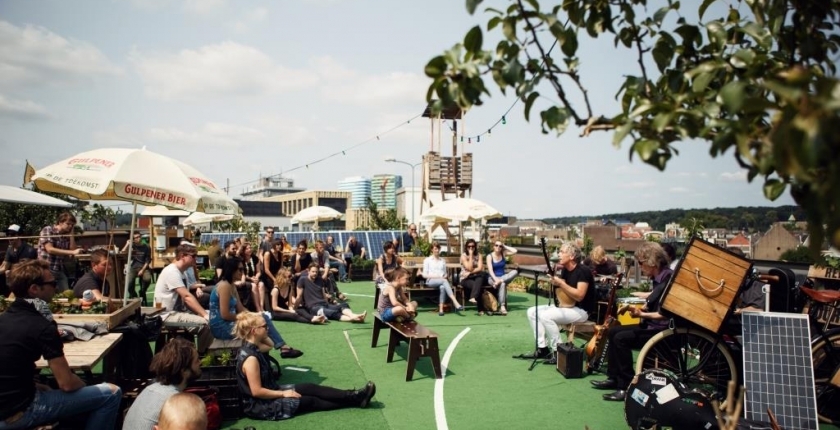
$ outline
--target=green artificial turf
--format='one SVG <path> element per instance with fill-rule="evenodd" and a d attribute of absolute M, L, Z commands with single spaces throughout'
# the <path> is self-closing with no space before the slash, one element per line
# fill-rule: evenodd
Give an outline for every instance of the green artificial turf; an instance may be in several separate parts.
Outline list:
<path fill-rule="evenodd" d="M 590 387 L 589 380 L 602 379 L 603 375 L 588 375 L 582 379 L 567 380 L 552 367 L 540 364 L 530 371 L 531 360 L 512 359 L 513 355 L 532 351 L 535 343 L 525 316 L 526 309 L 534 304 L 534 296 L 522 293 L 509 294 L 509 316 L 477 316 L 473 307 L 459 315 L 451 312 L 440 318 L 435 305 L 422 302 L 418 321 L 438 333 L 441 360 L 457 335 L 468 329 L 452 353 L 442 384 L 443 423 L 436 422 L 434 399 L 436 382 L 428 359 L 420 358 L 413 381 L 405 382 L 407 345 L 400 345 L 393 363 L 386 363 L 388 332 L 383 330 L 376 348 L 371 348 L 373 286 L 371 282 L 356 282 L 339 286 L 349 297 L 349 303 L 355 312 L 368 311 L 368 320 L 363 324 L 334 322 L 321 326 L 282 322 L 274 322 L 287 343 L 305 353 L 302 357 L 292 360 L 279 360 L 283 369 L 282 383 L 312 382 L 342 388 L 362 387 L 369 379 L 377 384 L 377 393 L 369 409 L 348 409 L 299 415 L 289 421 L 273 422 L 244 419 L 224 422 L 223 428 L 244 429 L 247 425 L 260 429 L 394 429 L 399 430 L 531 428 L 545 428 L 606 430 L 628 428 L 625 422 L 623 403 L 602 401 L 603 392 Z M 834 429 L 838 427 L 822 425 L 821 429 Z M 303 373 L 288 367 L 307 369 Z"/>

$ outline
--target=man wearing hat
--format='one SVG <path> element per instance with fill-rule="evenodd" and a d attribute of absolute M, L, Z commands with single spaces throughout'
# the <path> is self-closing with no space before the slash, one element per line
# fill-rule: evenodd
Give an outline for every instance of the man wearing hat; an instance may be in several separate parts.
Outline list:
<path fill-rule="evenodd" d="M 28 243 L 20 238 L 20 226 L 16 224 L 11 224 L 6 231 L 6 236 L 10 238 L 4 261 L 0 266 L 0 273 L 4 274 L 7 278 L 12 269 L 13 265 L 24 259 L 37 259 L 37 250 Z M 3 291 L 1 294 L 8 295 L 8 291 Z"/>

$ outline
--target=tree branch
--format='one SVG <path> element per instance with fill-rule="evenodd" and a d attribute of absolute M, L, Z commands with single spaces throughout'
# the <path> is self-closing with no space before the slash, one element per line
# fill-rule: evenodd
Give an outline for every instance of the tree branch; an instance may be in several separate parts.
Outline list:
<path fill-rule="evenodd" d="M 635 38 L 638 54 L 638 58 L 637 60 L 639 64 L 644 82 L 645 82 L 644 89 L 646 97 L 650 98 L 650 83 L 647 76 L 646 69 L 643 61 L 644 59 L 644 53 L 648 51 L 642 47 L 642 35 L 639 29 L 636 25 L 632 25 L 635 31 Z"/>

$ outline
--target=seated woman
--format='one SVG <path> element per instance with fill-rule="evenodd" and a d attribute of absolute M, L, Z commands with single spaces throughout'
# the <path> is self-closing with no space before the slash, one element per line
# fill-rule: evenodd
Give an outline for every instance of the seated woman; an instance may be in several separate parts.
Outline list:
<path fill-rule="evenodd" d="M 258 256 L 253 253 L 253 249 L 251 243 L 245 243 L 239 252 L 241 258 L 244 264 L 243 280 L 240 285 L 236 285 L 240 294 L 244 306 L 250 311 L 262 312 L 268 307 L 264 305 L 265 289 L 265 285 L 262 281 L 261 267 Z"/>
<path fill-rule="evenodd" d="M 216 339 L 229 340 L 234 338 L 233 331 L 236 315 L 247 311 L 239 299 L 238 293 L 233 284 L 235 280 L 242 278 L 244 268 L 241 260 L 236 256 L 225 259 L 222 269 L 221 279 L 216 285 L 210 296 L 209 319 L 209 325 L 211 332 Z M 295 358 L 304 354 L 300 351 L 296 350 L 287 345 L 273 324 L 267 313 L 261 313 L 268 327 L 267 332 L 270 336 L 263 339 L 261 345 L 263 352 L 268 351 L 272 348 L 280 350 L 280 357 L 285 358 Z"/>
<path fill-rule="evenodd" d="M 476 241 L 473 239 L 468 239 L 465 244 L 463 253 L 460 258 L 460 262 L 462 269 L 460 273 L 460 285 L 466 290 L 470 290 L 470 297 L 469 302 L 476 304 L 479 316 L 484 315 L 485 311 L 483 301 L 479 297 L 486 282 L 486 276 L 483 265 L 481 256 L 477 249 Z"/>
<path fill-rule="evenodd" d="M 280 385 L 274 376 L 268 360 L 259 350 L 259 346 L 267 340 L 266 323 L 260 314 L 245 312 L 238 315 L 235 326 L 235 334 L 246 341 L 237 354 L 236 374 L 238 387 L 242 395 L 242 402 L 245 414 L 250 418 L 264 420 L 285 420 L 304 413 L 354 407 L 367 408 L 377 389 L 372 381 L 368 381 L 364 388 L 357 390 L 342 390 L 310 383 Z"/>
<path fill-rule="evenodd" d="M 440 289 L 439 306 L 439 316 L 444 316 L 444 306 L 447 295 L 451 299 L 454 309 L 459 312 L 463 310 L 463 306 L 458 303 L 448 278 L 448 273 L 445 260 L 440 257 L 441 246 L 438 242 L 432 242 L 432 255 L 424 259 L 422 274 L 426 284 L 430 287 L 437 287 Z"/>
<path fill-rule="evenodd" d="M 364 323 L 366 316 L 366 311 L 361 314 L 354 314 L 346 302 L 340 302 L 337 304 L 332 304 L 328 303 L 328 297 L 323 288 L 322 279 L 319 275 L 317 265 L 313 263 L 309 265 L 308 275 L 301 277 L 297 283 L 297 295 L 294 302 L 294 307 L 303 307 L 311 314 L 320 316 L 324 315 L 327 319 L 347 322 Z"/>
<path fill-rule="evenodd" d="M 271 299 L 272 319 L 276 321 L 287 321 L 304 323 L 321 324 L 326 323 L 326 317 L 322 315 L 311 316 L 303 307 L 295 308 L 294 303 L 296 293 L 293 294 L 293 288 L 291 282 L 291 271 L 284 267 L 274 276 L 275 284 L 271 292 Z"/>
<path fill-rule="evenodd" d="M 304 239 L 298 242 L 295 252 L 291 257 L 292 283 L 296 285 L 300 278 L 305 278 L 309 267 L 313 260 L 311 254 L 307 252 L 308 242 Z"/>
<path fill-rule="evenodd" d="M 375 283 L 378 289 L 379 288 L 386 283 L 385 274 L 386 271 L 403 265 L 403 261 L 397 254 L 396 249 L 397 249 L 393 241 L 388 241 L 383 244 L 383 249 L 384 253 L 376 260 Z"/>
<path fill-rule="evenodd" d="M 486 256 L 489 278 L 489 283 L 496 292 L 498 299 L 499 307 L 499 315 L 507 316 L 506 303 L 506 284 L 519 274 L 515 269 L 505 273 L 506 263 L 506 256 L 517 253 L 516 249 L 505 245 L 499 241 L 495 241 L 493 251 Z"/>
<path fill-rule="evenodd" d="M 407 285 L 409 276 L 407 270 L 401 267 L 387 270 L 385 273 L 386 282 L 379 297 L 377 308 L 383 322 L 399 321 L 400 322 L 410 320 L 415 318 L 417 314 L 417 303 L 413 301 L 410 302 L 403 289 Z"/>
<path fill-rule="evenodd" d="M 271 243 L 271 247 L 263 254 L 262 263 L 261 278 L 260 280 L 263 284 L 266 291 L 272 291 L 275 283 L 274 275 L 277 273 L 284 264 L 284 257 L 281 250 L 282 246 L 282 242 L 280 239 L 276 239 Z M 261 295 L 259 299 L 263 304 L 263 308 L 266 309 L 270 307 L 265 304 L 269 299 Z"/>

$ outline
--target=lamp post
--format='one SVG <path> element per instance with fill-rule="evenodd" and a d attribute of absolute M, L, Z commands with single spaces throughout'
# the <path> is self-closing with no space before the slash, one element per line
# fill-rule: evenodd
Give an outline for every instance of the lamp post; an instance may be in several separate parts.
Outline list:
<path fill-rule="evenodd" d="M 415 202 L 416 198 L 415 193 L 414 170 L 420 163 L 412 164 L 408 162 L 399 160 L 392 158 L 388 158 L 384 160 L 387 162 L 398 163 L 406 165 L 410 167 L 412 172 L 411 185 L 411 211 L 412 209 L 411 223 L 414 224 L 415 222 L 414 218 L 415 214 Z"/>

